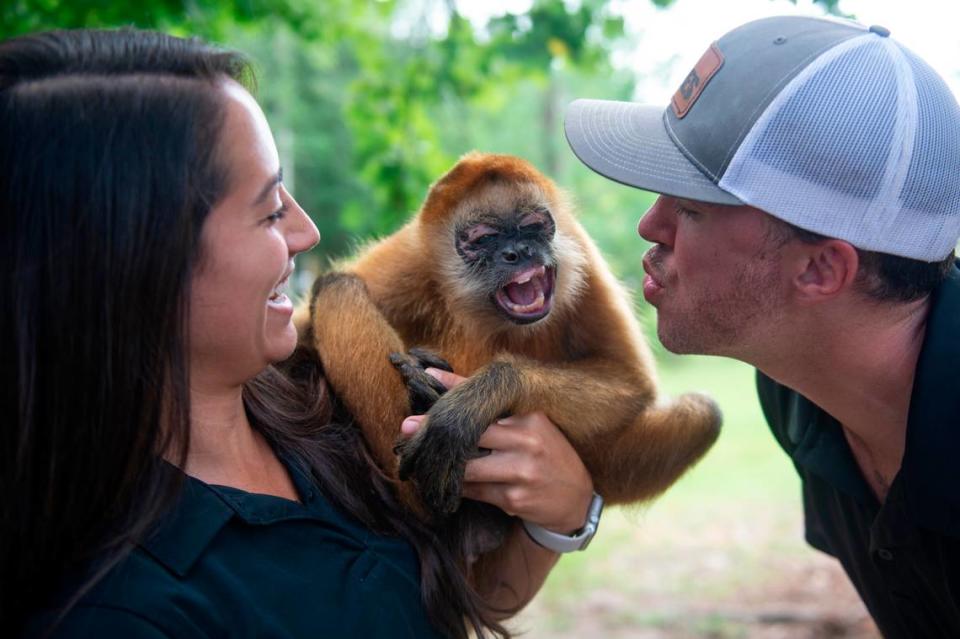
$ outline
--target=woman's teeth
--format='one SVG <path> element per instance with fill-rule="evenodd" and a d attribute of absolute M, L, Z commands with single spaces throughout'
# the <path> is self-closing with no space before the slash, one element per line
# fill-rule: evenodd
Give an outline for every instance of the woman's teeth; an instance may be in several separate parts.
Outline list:
<path fill-rule="evenodd" d="M 281 282 L 279 282 L 268 299 L 269 302 L 276 302 L 283 301 L 286 297 L 285 293 L 289 280 L 289 276 L 284 278 Z"/>

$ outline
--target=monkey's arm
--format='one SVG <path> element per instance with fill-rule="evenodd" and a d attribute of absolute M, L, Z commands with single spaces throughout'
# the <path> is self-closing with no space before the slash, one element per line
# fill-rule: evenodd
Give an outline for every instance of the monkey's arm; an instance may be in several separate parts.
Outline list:
<path fill-rule="evenodd" d="M 309 337 L 324 366 L 327 380 L 336 395 L 359 425 L 375 458 L 388 475 L 397 477 L 397 461 L 393 450 L 403 418 L 410 414 L 411 407 L 406 385 L 388 358 L 388 354 L 405 351 L 402 340 L 387 322 L 369 297 L 363 281 L 356 276 L 344 273 L 332 273 L 318 278 L 314 286 L 310 310 L 311 320 Z"/>

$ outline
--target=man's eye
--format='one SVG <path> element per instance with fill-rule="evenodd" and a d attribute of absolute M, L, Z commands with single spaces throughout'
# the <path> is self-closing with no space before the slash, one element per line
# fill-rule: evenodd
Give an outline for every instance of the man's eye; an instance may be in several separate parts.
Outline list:
<path fill-rule="evenodd" d="M 679 205 L 676 208 L 678 214 L 688 217 L 695 217 L 699 215 L 699 212 Z"/>

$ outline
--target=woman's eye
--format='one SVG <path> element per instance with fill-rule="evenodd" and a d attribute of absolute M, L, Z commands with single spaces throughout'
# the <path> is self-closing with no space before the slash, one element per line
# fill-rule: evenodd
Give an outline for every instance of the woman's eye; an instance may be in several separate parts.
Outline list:
<path fill-rule="evenodd" d="M 287 208 L 286 204 L 284 204 L 276 211 L 265 218 L 265 221 L 271 224 L 275 223 L 284 217 L 288 209 Z"/>

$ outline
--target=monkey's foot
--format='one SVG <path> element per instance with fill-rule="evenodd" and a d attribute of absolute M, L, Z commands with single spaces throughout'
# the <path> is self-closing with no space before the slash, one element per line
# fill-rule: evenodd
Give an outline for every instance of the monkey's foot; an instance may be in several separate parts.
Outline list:
<path fill-rule="evenodd" d="M 409 354 L 399 353 L 391 353 L 388 358 L 401 375 L 406 385 L 410 397 L 411 409 L 414 414 L 425 414 L 447 390 L 443 384 L 433 377 L 425 372 L 425 368 L 429 366 L 449 371 L 453 370 L 447 362 L 438 356 L 427 350 L 414 348 L 410 350 Z"/>
<path fill-rule="evenodd" d="M 428 349 L 419 347 L 413 347 L 409 349 L 408 354 L 416 360 L 420 368 L 424 368 L 431 367 L 440 369 L 449 372 L 453 372 L 452 366 L 444 359 L 434 352 Z"/>

